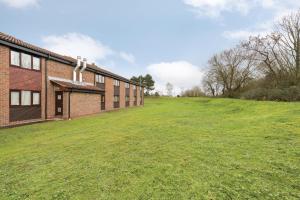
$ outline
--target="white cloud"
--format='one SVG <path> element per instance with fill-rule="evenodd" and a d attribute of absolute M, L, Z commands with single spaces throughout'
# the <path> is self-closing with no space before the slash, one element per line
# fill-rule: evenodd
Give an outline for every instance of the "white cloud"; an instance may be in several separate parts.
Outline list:
<path fill-rule="evenodd" d="M 165 87 L 166 83 L 169 82 L 174 86 L 174 94 L 180 94 L 181 91 L 201 84 L 201 81 L 203 77 L 203 73 L 198 66 L 196 66 L 186 61 L 177 61 L 173 62 L 164 62 L 156 64 L 148 65 L 147 70 L 153 77 L 156 82 L 156 90 L 160 91 L 166 94 Z"/>
<path fill-rule="evenodd" d="M 280 1 L 282 0 L 262 0 L 260 6 L 261 4 L 261 9 L 264 9 L 272 12 L 273 13 L 271 17 L 271 18 L 265 20 L 257 24 L 252 27 L 245 29 L 231 30 L 227 31 L 229 30 L 223 32 L 223 37 L 227 38 L 228 39 L 240 40 L 249 38 L 249 36 L 254 36 L 258 35 L 263 36 L 269 33 L 273 30 L 274 23 L 278 22 L 282 17 L 298 10 L 297 9 L 300 5 L 300 1 L 290 0 Z"/>
<path fill-rule="evenodd" d="M 120 52 L 120 57 L 126 61 L 132 64 L 136 63 L 135 62 L 135 58 L 134 55 L 133 55 L 129 53 L 124 52 Z"/>
<path fill-rule="evenodd" d="M 39 0 L 0 0 L 0 2 L 1 2 L 5 4 L 10 7 L 17 8 L 24 8 L 32 6 L 38 6 L 38 4 Z"/>
<path fill-rule="evenodd" d="M 113 54 L 113 50 L 110 49 L 110 47 L 104 45 L 99 41 L 89 36 L 78 33 L 67 33 L 67 34 L 59 36 L 55 35 L 52 35 L 44 37 L 42 39 L 45 48 L 60 54 L 74 57 L 81 56 L 87 58 L 89 62 L 94 62 L 105 59 L 109 55 Z"/>
<path fill-rule="evenodd" d="M 246 15 L 253 9 L 259 9 L 276 10 L 280 13 L 280 10 L 293 9 L 300 5 L 300 1 L 296 0 L 183 0 L 184 3 L 194 9 L 198 15 L 202 16 L 213 17 L 213 18 L 218 17 L 225 13 L 232 12 L 237 12 L 241 14 Z"/>
<path fill-rule="evenodd" d="M 252 3 L 250 3 L 254 0 L 183 0 L 185 4 L 192 7 L 196 11 L 198 15 L 203 16 L 214 17 L 218 17 L 224 12 L 229 12 L 236 11 L 242 14 L 247 14 L 251 8 L 252 7 Z"/>
<path fill-rule="evenodd" d="M 110 69 L 115 68 L 115 63 L 114 59 L 122 59 L 132 64 L 136 63 L 134 55 L 124 52 L 119 52 L 115 50 L 104 44 L 98 40 L 86 35 L 79 33 L 69 33 L 62 35 L 51 35 L 42 37 L 43 47 L 47 49 L 56 53 L 75 58 L 80 55 L 83 58 L 87 58 L 89 63 L 95 62 L 98 66 L 100 62 L 106 64 L 105 68 Z"/>

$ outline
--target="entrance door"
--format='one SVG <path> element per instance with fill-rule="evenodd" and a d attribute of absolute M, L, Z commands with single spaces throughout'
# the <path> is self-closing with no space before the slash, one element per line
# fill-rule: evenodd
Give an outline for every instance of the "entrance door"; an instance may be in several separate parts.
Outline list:
<path fill-rule="evenodd" d="M 55 94 L 55 115 L 58 116 L 60 115 L 61 117 L 63 114 L 63 92 L 59 91 L 56 91 Z"/>

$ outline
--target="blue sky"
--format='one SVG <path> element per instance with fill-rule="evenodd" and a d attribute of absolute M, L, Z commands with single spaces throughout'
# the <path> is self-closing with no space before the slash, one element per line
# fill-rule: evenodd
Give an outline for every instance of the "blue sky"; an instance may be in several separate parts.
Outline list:
<path fill-rule="evenodd" d="M 250 35 L 257 34 L 263 35 L 272 30 L 272 24 L 283 15 L 294 10 L 300 6 L 300 1 L 296 0 L 156 0 L 87 0 L 83 1 L 59 0 L 0 0 L 0 17 L 1 31 L 15 36 L 20 39 L 62 54 L 74 56 L 79 55 L 87 57 L 90 62 L 94 62 L 103 67 L 128 78 L 134 75 L 150 73 L 154 76 L 159 91 L 163 91 L 166 82 L 170 82 L 176 87 L 176 92 L 195 85 L 199 85 L 208 59 L 215 53 L 235 45 L 238 41 L 246 38 Z"/>

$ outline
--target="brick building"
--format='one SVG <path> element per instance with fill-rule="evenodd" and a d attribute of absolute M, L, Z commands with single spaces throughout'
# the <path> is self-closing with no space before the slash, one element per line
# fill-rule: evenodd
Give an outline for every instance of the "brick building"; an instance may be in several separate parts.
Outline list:
<path fill-rule="evenodd" d="M 123 77 L 100 68 L 93 64 L 88 64 L 85 59 L 81 60 L 80 56 L 76 59 L 58 54 L 32 45 L 0 32 L 0 127 L 39 121 L 55 119 L 68 119 L 127 107 L 143 105 L 144 93 L 144 87 Z"/>

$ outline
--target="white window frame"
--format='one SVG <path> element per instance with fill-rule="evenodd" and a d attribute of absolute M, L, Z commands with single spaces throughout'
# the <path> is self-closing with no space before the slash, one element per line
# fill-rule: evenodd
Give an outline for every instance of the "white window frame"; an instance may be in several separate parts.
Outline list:
<path fill-rule="evenodd" d="M 120 101 L 120 97 L 116 95 L 114 97 L 114 102 L 119 102 Z"/>
<path fill-rule="evenodd" d="M 21 92 L 21 105 L 24 106 L 31 106 L 32 104 L 32 98 L 31 91 L 27 91 L 23 90 Z M 30 96 L 25 96 L 25 94 L 29 95 Z M 25 97 L 29 98 L 29 99 L 25 99 Z M 28 101 L 28 103 L 23 101 L 27 101 L 26 100 Z"/>
<path fill-rule="evenodd" d="M 99 83 L 105 83 L 105 77 L 103 75 L 97 74 L 96 75 L 96 82 Z"/>
<path fill-rule="evenodd" d="M 120 81 L 115 79 L 114 82 L 114 86 L 120 86 Z"/>
<path fill-rule="evenodd" d="M 42 104 L 41 103 L 41 97 L 40 92 L 32 92 L 32 105 L 35 106 Z M 38 103 L 35 102 L 35 95 L 38 95 Z"/>
<path fill-rule="evenodd" d="M 10 51 L 11 53 L 10 63 L 12 66 L 16 66 L 20 67 L 21 63 L 21 61 L 20 56 L 21 56 L 20 52 L 12 50 Z M 15 57 L 17 53 L 18 55 L 18 64 L 14 63 L 14 61 L 17 61 L 13 59 L 15 54 Z"/>
<path fill-rule="evenodd" d="M 21 96 L 20 92 L 21 91 L 10 91 L 10 106 L 20 106 L 20 94 Z M 13 94 L 12 96 L 13 92 L 15 94 L 19 94 L 17 95 L 17 99 L 15 101 L 13 98 Z"/>
<path fill-rule="evenodd" d="M 21 54 L 21 67 L 27 69 L 32 69 L 32 56 L 30 54 L 22 53 Z M 25 57 L 29 58 L 29 62 L 27 63 L 25 62 L 24 64 L 24 59 Z M 26 64 L 30 64 L 28 66 L 24 65 Z"/>
<path fill-rule="evenodd" d="M 35 70 L 40 71 L 41 67 L 41 62 L 40 58 L 32 56 L 32 69 Z M 34 62 L 37 61 L 39 62 Z M 36 65 L 37 64 L 39 65 Z"/>

